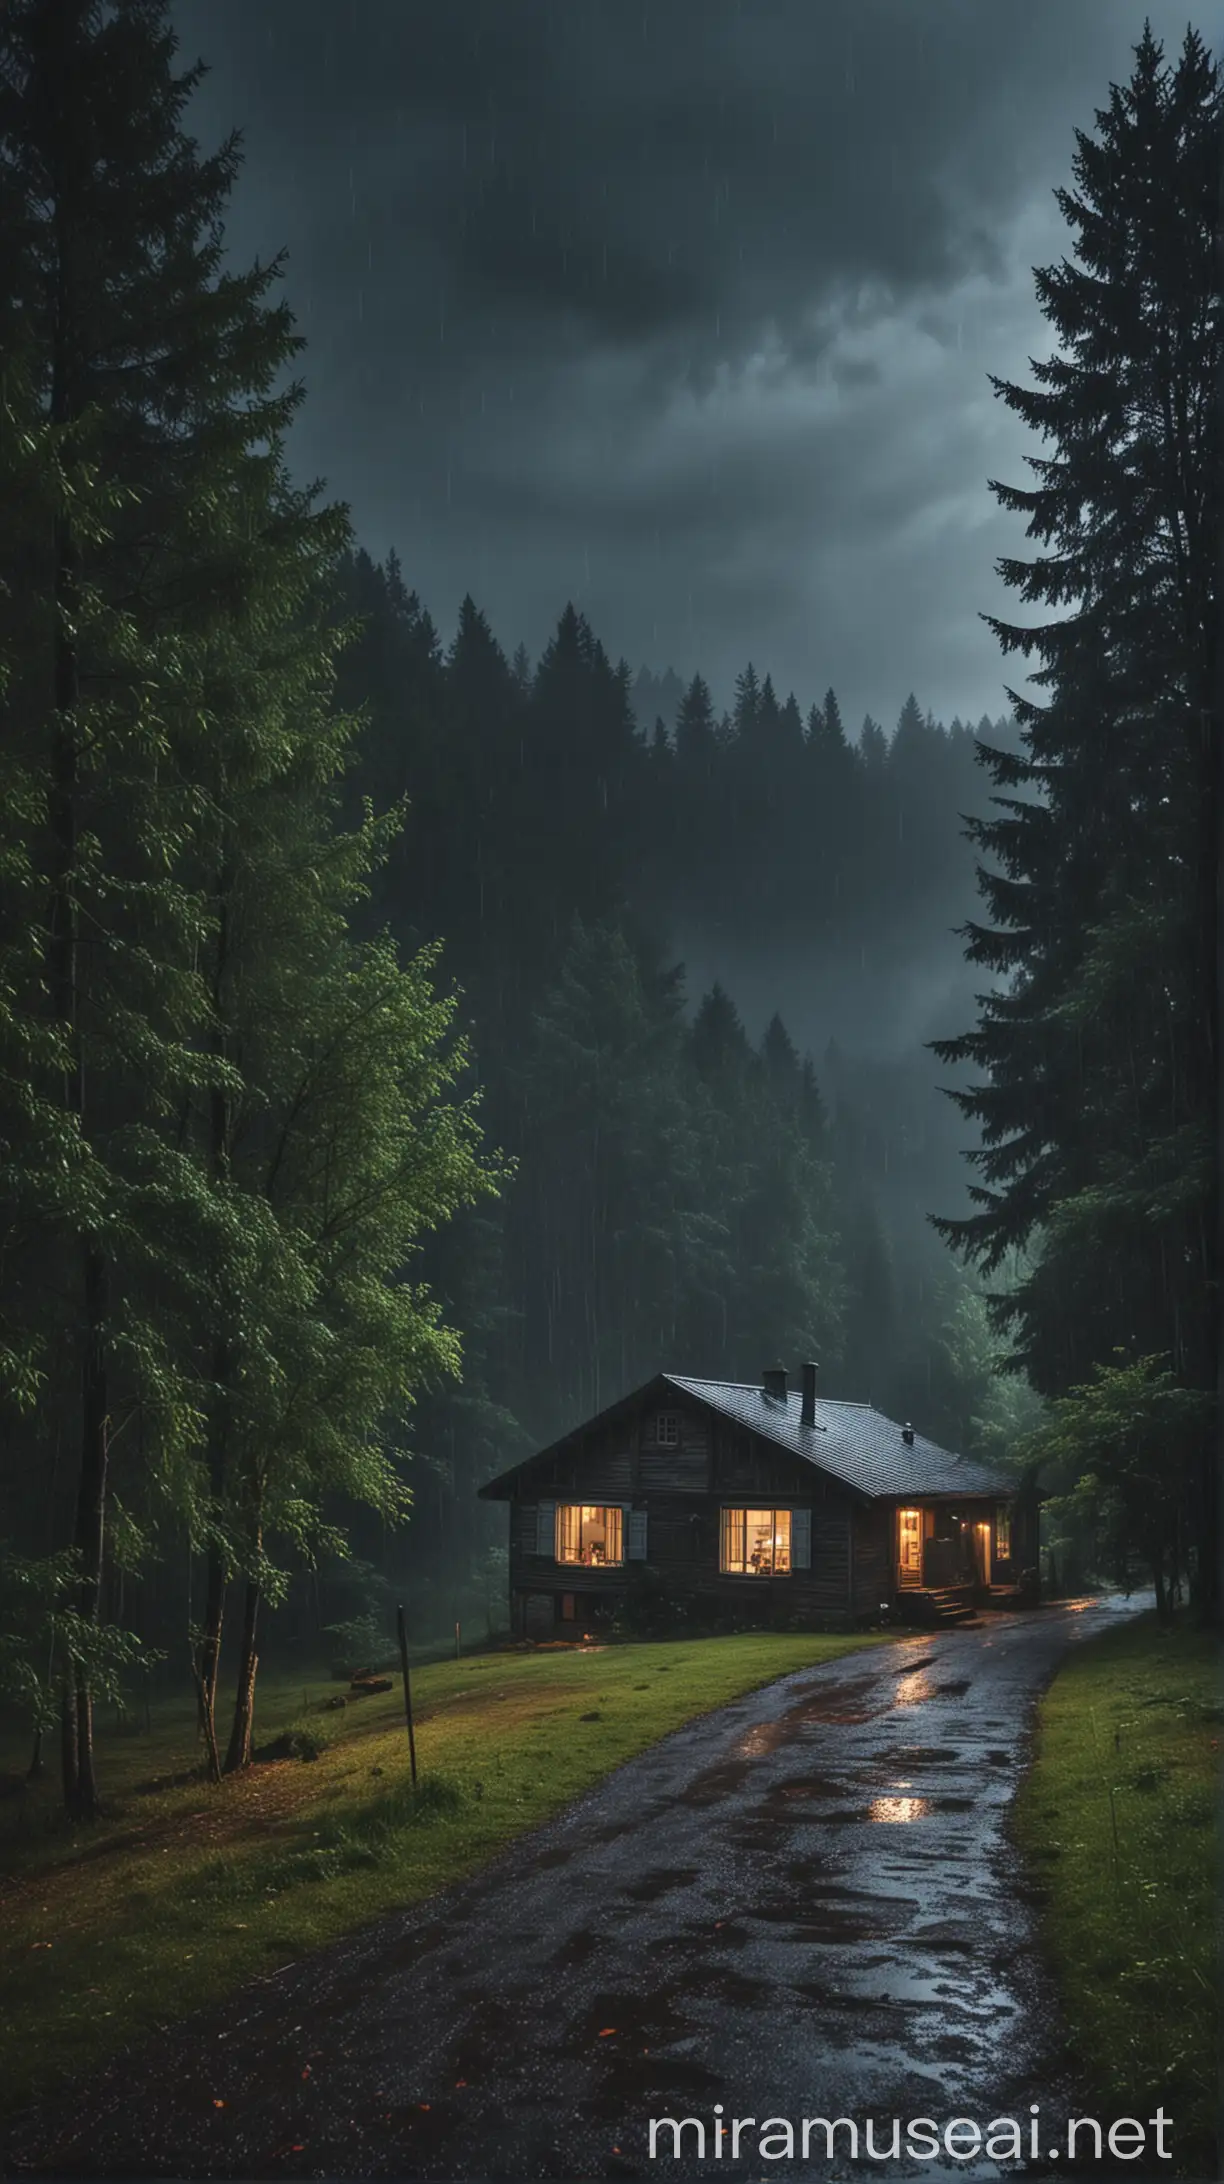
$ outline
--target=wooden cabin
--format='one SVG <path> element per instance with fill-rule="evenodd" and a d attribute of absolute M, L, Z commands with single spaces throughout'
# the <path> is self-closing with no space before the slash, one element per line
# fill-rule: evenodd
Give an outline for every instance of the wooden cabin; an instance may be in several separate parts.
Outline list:
<path fill-rule="evenodd" d="M 789 1390 L 785 1369 L 771 1370 L 757 1387 L 663 1374 L 486 1485 L 480 1494 L 510 1504 L 510 1594 L 513 1631 L 534 1638 L 571 1635 L 608 1621 L 649 1574 L 656 1596 L 745 1620 L 813 1627 L 841 1627 L 890 1615 L 920 1622 L 964 1618 L 976 1604 L 1013 1599 L 1036 1582 L 1037 1502 L 1001 1472 L 961 1458 L 863 1404 L 816 1399 L 817 1367 L 805 1365 L 799 1391 Z"/>

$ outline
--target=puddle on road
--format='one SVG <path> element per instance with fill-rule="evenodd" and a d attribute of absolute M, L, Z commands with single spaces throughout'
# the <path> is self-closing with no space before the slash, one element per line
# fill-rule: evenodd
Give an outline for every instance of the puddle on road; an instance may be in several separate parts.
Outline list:
<path fill-rule="evenodd" d="M 972 1811 L 978 1801 L 972 1797 L 953 1795 L 926 1795 L 911 1791 L 908 1782 L 895 1782 L 890 1790 L 871 1799 L 866 1806 L 828 1803 L 818 1810 L 800 1813 L 793 1812 L 794 1803 L 802 1798 L 816 1801 L 837 1796 L 837 1792 L 818 1784 L 783 1785 L 772 1794 L 771 1803 L 776 1800 L 775 1813 L 789 1801 L 794 1818 L 803 1818 L 818 1826 L 860 1823 L 908 1823 L 929 1817 L 935 1813 L 947 1814 Z"/>
<path fill-rule="evenodd" d="M 975 1946 L 974 1930 L 968 1922 L 949 1919 L 934 1919 L 912 1924 L 907 1933 L 907 1943 L 917 1950 L 934 1950 L 938 1952 L 972 1953 Z"/>
<path fill-rule="evenodd" d="M 675 1801 L 693 1808 L 711 1804 L 739 1790 L 754 1763 L 769 1756 L 794 1739 L 810 1725 L 856 1725 L 878 1719 L 889 1710 L 885 1705 L 868 1703 L 871 1698 L 879 1698 L 877 1679 L 863 1678 L 834 1685 L 825 1695 L 818 1687 L 805 1686 L 803 1694 L 779 1718 L 750 1727 L 734 1746 L 729 1757 L 703 1770 L 683 1789 L 675 1792 Z"/>
<path fill-rule="evenodd" d="M 783 1806 L 798 1800 L 832 1800 L 844 1794 L 846 1785 L 833 1783 L 817 1778 L 804 1778 L 797 1781 L 786 1782 L 775 1785 L 769 1793 L 768 1804 L 779 1804 Z"/>
<path fill-rule="evenodd" d="M 768 1756 L 784 1741 L 789 1723 L 785 1718 L 781 1721 L 758 1724 L 748 1731 L 735 1749 L 738 1756 L 747 1759 L 755 1759 Z"/>
<path fill-rule="evenodd" d="M 847 1903 L 811 1903 L 798 1890 L 792 1897 L 782 1896 L 749 1906 L 748 1914 L 752 1919 L 790 1930 L 782 1939 L 807 1946 L 855 1946 L 872 1942 L 888 1942 L 907 1922 L 904 1911 L 889 1912 L 878 1907 L 859 1908 Z"/>
<path fill-rule="evenodd" d="M 936 1687 L 924 1669 L 917 1669 L 907 1672 L 899 1679 L 894 1699 L 894 1706 L 901 1709 L 914 1707 L 930 1699 L 935 1695 Z"/>
<path fill-rule="evenodd" d="M 804 1694 L 787 1712 L 778 1726 L 784 1731 L 787 1726 L 806 1723 L 855 1724 L 878 1718 L 887 1709 L 880 1701 L 878 1677 L 870 1676 L 839 1682 L 827 1688 L 816 1685 L 805 1687 Z"/>
<path fill-rule="evenodd" d="M 743 1784 L 751 1768 L 752 1761 L 739 1758 L 720 1763 L 702 1771 L 685 1786 L 674 1793 L 674 1802 L 692 1809 L 699 1809 L 717 1802 L 739 1789 Z"/>

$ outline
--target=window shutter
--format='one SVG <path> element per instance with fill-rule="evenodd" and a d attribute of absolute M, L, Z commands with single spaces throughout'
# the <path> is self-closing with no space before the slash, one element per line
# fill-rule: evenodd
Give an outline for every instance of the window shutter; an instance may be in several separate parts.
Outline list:
<path fill-rule="evenodd" d="M 797 1569 L 811 1569 L 811 1508 L 798 1508 L 791 1511 L 791 1546 L 792 1568 Z"/>
<path fill-rule="evenodd" d="M 626 1515 L 627 1544 L 626 1549 L 627 1559 L 645 1561 L 647 1557 L 647 1512 L 643 1510 L 627 1510 Z"/>
<path fill-rule="evenodd" d="M 547 1501 L 539 1503 L 536 1514 L 536 1554 L 552 1561 L 556 1559 L 556 1502 Z"/>

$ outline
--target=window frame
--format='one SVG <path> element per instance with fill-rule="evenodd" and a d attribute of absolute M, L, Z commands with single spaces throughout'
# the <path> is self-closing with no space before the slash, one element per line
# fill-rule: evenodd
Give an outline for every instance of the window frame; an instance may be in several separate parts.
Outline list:
<path fill-rule="evenodd" d="M 1009 1505 L 1001 1505 L 996 1508 L 994 1526 L 994 1554 L 1000 1560 L 1010 1560 L 1012 1549 L 1012 1511 Z"/>
<path fill-rule="evenodd" d="M 734 1579 L 742 1578 L 758 1582 L 763 1578 L 769 1579 L 790 1577 L 795 1573 L 794 1511 L 790 1505 L 759 1506 L 735 1503 L 720 1505 L 719 1544 L 719 1574 Z M 771 1558 L 769 1569 L 748 1567 L 749 1518 L 768 1518 Z M 728 1561 L 728 1542 L 738 1517 L 741 1542 L 740 1567 Z M 778 1548 L 775 1543 L 780 1529 L 779 1519 L 785 1519 L 785 1567 L 777 1565 Z"/>
<path fill-rule="evenodd" d="M 627 1557 L 627 1523 L 625 1507 L 622 1503 L 606 1504 L 571 1503 L 559 1500 L 555 1505 L 554 1524 L 554 1559 L 558 1566 L 566 1569 L 619 1570 L 624 1567 Z M 606 1554 L 601 1562 L 585 1561 L 581 1552 L 584 1512 L 590 1512 L 592 1517 L 603 1516 L 605 1535 L 609 1542 L 614 1535 L 619 1548 L 617 1556 Z M 564 1553 L 567 1533 L 573 1534 L 578 1552 Z M 576 1525 L 569 1521 L 572 1512 L 578 1517 Z"/>
<path fill-rule="evenodd" d="M 654 1414 L 652 1425 L 653 1445 L 659 1448 L 677 1449 L 680 1445 L 680 1415 L 674 1411 L 661 1411 Z"/>

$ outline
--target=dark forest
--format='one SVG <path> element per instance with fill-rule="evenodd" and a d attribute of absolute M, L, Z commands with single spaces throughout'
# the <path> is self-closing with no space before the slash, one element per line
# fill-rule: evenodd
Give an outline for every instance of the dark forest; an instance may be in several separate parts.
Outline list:
<path fill-rule="evenodd" d="M 92 1705 L 141 1677 L 195 1680 L 214 1771 L 249 1758 L 257 1659 L 375 1645 L 402 1594 L 419 1642 L 500 1621 L 503 1546 L 478 1484 L 661 1368 L 753 1381 L 768 1358 L 819 1358 L 826 1393 L 870 1402 L 960 1449 L 1045 1468 L 1052 1538 L 1082 1577 L 1142 1572 L 1161 1597 L 1214 1613 L 1215 1037 L 1218 427 L 1216 79 L 1196 37 L 1168 60 L 1148 35 L 1061 199 L 1069 258 L 1036 276 L 1056 356 L 994 389 L 1043 447 L 1029 483 L 996 486 L 1034 549 L 1001 568 L 1018 609 L 995 633 L 1036 679 L 977 725 L 938 720 L 900 686 L 895 720 L 846 723 L 834 688 L 780 692 L 763 657 L 715 696 L 700 670 L 614 660 L 584 615 L 558 598 L 554 634 L 536 659 L 465 597 L 449 639 L 397 557 L 366 552 L 345 509 L 297 479 L 290 448 L 310 369 L 279 259 L 236 267 L 224 245 L 240 145 L 196 146 L 185 73 L 156 0 L 111 9 L 22 0 L 5 14 L 0 81 L 4 524 L 0 624 L 4 698 L 0 1305 L 5 1580 L 0 1659 L 37 1746 L 60 1739 L 67 1801 L 93 1809 Z"/>
<path fill-rule="evenodd" d="M 1217 58 L 1158 0 L 690 0 L 0 0 L 0 2170 L 15 2177 L 603 2177 L 837 2173 L 867 2161 L 995 2175 L 1218 2175 L 1219 1590 L 1224 86 Z"/>

